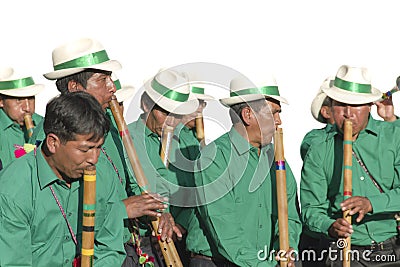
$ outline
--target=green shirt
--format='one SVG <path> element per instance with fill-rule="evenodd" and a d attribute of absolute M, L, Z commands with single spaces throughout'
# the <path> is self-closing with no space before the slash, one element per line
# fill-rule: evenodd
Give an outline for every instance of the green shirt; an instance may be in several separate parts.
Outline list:
<path fill-rule="evenodd" d="M 39 148 L 36 153 L 32 152 L 16 160 L 0 174 L 0 257 L 2 266 L 66 266 L 70 267 L 76 254 L 76 247 L 66 222 L 53 196 L 49 186 L 52 186 L 59 201 L 76 236 L 80 247 L 82 228 L 82 196 L 83 192 L 82 179 L 72 182 L 70 189 L 63 180 L 59 180 L 44 158 Z M 95 257 L 94 266 L 120 266 L 125 257 L 123 242 L 123 225 L 122 220 L 116 220 L 124 215 L 121 207 L 122 203 L 118 197 L 117 181 L 109 178 L 110 172 L 106 169 L 97 169 L 96 197 L 95 238 Z"/>
<path fill-rule="evenodd" d="M 208 231 L 212 246 L 208 256 L 215 256 L 214 250 L 230 261 L 240 266 L 275 266 L 275 255 L 269 256 L 272 249 L 279 250 L 279 243 L 277 217 L 276 180 L 274 158 L 274 149 L 272 144 L 263 147 L 259 157 L 257 148 L 250 145 L 233 127 L 229 132 L 223 135 L 207 146 L 202 149 L 198 170 L 202 171 L 195 173 L 196 185 L 205 187 L 199 193 L 199 200 L 207 204 L 200 207 L 200 212 Z M 301 224 L 295 203 L 297 187 L 296 182 L 288 164 L 286 164 L 286 170 L 289 228 L 289 238 L 290 246 L 297 250 L 298 241 L 301 230 Z"/>
<path fill-rule="evenodd" d="M 2 164 L 3 168 L 12 162 L 15 158 L 14 153 L 15 149 L 14 145 L 18 145 L 22 146 L 28 142 L 28 133 L 25 127 L 21 127 L 20 125 L 12 121 L 2 108 L 0 108 L 0 160 Z M 34 125 L 38 125 L 38 124 L 43 118 L 39 115 L 35 113 L 32 116 L 32 118 Z"/>
<path fill-rule="evenodd" d="M 369 245 L 373 241 L 380 242 L 396 235 L 396 223 L 393 215 L 400 210 L 400 204 L 399 200 L 400 194 L 400 181 L 399 177 L 400 171 L 400 139 L 396 138 L 400 135 L 400 128 L 391 123 L 375 120 L 370 116 L 366 128 L 360 132 L 357 138 L 353 143 L 353 150 L 385 193 L 380 193 L 379 189 L 373 184 L 372 180 L 359 164 L 354 156 L 352 162 L 352 195 L 367 197 L 371 203 L 373 212 L 367 214 L 360 223 L 354 222 L 358 215 L 353 216 L 353 225 L 352 244 L 359 245 Z M 302 211 L 302 217 L 307 230 L 328 236 L 328 229 L 337 218 L 342 217 L 340 203 L 344 200 L 343 193 L 343 138 L 335 126 L 328 135 L 325 141 L 311 145 L 303 163 L 300 191 Z"/>
<path fill-rule="evenodd" d="M 130 194 L 136 195 L 140 195 L 144 189 L 153 193 L 157 193 L 165 197 L 168 197 L 170 203 L 174 203 L 174 192 L 176 192 L 178 183 L 176 178 L 165 166 L 160 157 L 161 143 L 157 134 L 152 132 L 144 123 L 142 119 L 143 115 L 138 118 L 138 120 L 129 124 L 128 129 L 132 138 L 141 166 L 148 181 L 148 188 L 140 188 L 136 180 L 133 170 L 131 170 L 133 178 L 129 185 Z M 140 225 L 141 230 L 139 234 L 146 235 L 151 234 L 151 230 L 147 227 L 147 224 Z M 169 207 L 166 211 L 169 212 Z"/>
<path fill-rule="evenodd" d="M 196 136 L 195 129 L 190 129 L 182 124 L 178 124 L 175 130 L 175 134 L 179 136 L 179 148 L 174 150 L 174 147 L 172 148 L 175 153 L 171 153 L 171 160 L 169 169 L 176 175 L 179 185 L 187 187 L 195 187 L 194 174 L 194 170 L 196 162 L 196 159 L 200 153 L 200 144 Z M 174 217 L 176 222 L 184 227 L 187 231 L 186 246 L 189 251 L 199 254 L 210 254 L 210 246 L 208 243 L 204 230 L 204 226 L 200 223 L 201 219 L 198 209 L 192 205 L 191 207 L 185 207 L 171 206 L 171 213 Z M 189 197 L 193 197 L 189 190 Z M 185 200 L 181 202 L 185 205 Z"/>
<path fill-rule="evenodd" d="M 109 178 L 118 181 L 117 186 L 120 200 L 127 198 L 126 185 L 129 179 L 129 173 L 126 166 L 126 161 L 124 157 L 124 150 L 121 139 L 119 135 L 118 131 L 112 123 L 110 129 L 110 130 L 105 137 L 104 143 L 101 151 L 99 157 L 99 161 L 96 165 L 98 169 L 108 169 L 109 174 Z M 33 133 L 29 141 L 31 144 L 35 144 L 39 143 L 45 139 L 45 133 L 43 127 L 43 121 L 38 124 Z M 124 240 L 127 241 L 130 239 L 130 234 L 128 228 L 126 228 L 124 236 Z M 121 219 L 127 218 L 126 209 L 124 205 L 125 215 Z M 109 112 L 107 112 L 107 116 L 111 116 Z"/>
<path fill-rule="evenodd" d="M 303 161 L 308 151 L 310 146 L 314 143 L 319 143 L 322 141 L 326 140 L 327 135 L 328 133 L 332 128 L 332 124 L 327 124 L 324 128 L 320 129 L 314 129 L 310 131 L 305 135 L 301 144 L 300 150 L 300 154 Z"/>

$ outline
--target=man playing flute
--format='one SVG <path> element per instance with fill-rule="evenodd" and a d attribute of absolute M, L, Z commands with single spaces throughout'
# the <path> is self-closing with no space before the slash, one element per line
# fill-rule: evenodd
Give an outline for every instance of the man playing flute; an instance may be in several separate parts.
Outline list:
<path fill-rule="evenodd" d="M 0 171 L 18 157 L 25 154 L 24 145 L 28 142 L 29 138 L 28 131 L 32 131 L 34 129 L 27 129 L 24 117 L 28 116 L 32 119 L 34 127 L 42 120 L 41 116 L 35 113 L 35 96 L 44 89 L 44 85 L 36 84 L 32 78 L 14 72 L 13 68 L 8 67 L 0 69 Z"/>
<path fill-rule="evenodd" d="M 199 104 L 197 98 L 190 93 L 190 87 L 188 81 L 184 75 L 177 71 L 168 69 L 159 72 L 152 78 L 145 83 L 140 105 L 143 112 L 136 121 L 128 125 L 129 131 L 131 135 L 141 164 L 149 183 L 149 188 L 141 188 L 136 184 L 131 185 L 132 192 L 138 195 L 147 190 L 168 197 L 171 205 L 178 204 L 176 194 L 179 190 L 177 178 L 173 174 L 165 165 L 160 156 L 161 153 L 169 154 L 168 151 L 162 151 L 162 134 L 166 127 L 170 127 L 175 128 L 180 121 L 183 115 L 192 113 L 197 109 Z M 145 224 L 141 224 L 139 234 L 141 249 L 155 258 L 160 258 L 158 254 L 154 252 L 157 250 L 157 239 L 151 236 L 151 229 Z M 179 238 L 183 235 L 175 224 L 174 220 L 168 210 L 163 213 L 162 217 L 170 218 L 170 224 Z M 155 261 L 156 266 L 163 266 L 162 261 Z M 167 140 L 168 146 L 172 146 L 173 140 Z M 172 149 L 169 153 L 176 153 Z"/>
<path fill-rule="evenodd" d="M 85 91 L 94 97 L 99 103 L 110 120 L 114 122 L 111 113 L 108 109 L 110 100 L 116 91 L 116 87 L 112 79 L 111 74 L 122 67 L 118 61 L 109 59 L 106 51 L 102 44 L 96 40 L 88 38 L 83 38 L 65 43 L 54 49 L 52 53 L 53 65 L 54 70 L 43 75 L 48 79 L 56 81 L 56 85 L 61 94 L 66 94 L 77 91 Z M 162 216 L 157 210 L 163 209 L 167 206 L 153 196 L 147 194 L 143 195 L 133 196 L 126 190 L 126 186 L 132 178 L 129 173 L 126 161 L 123 147 L 120 135 L 114 124 L 111 124 L 100 151 L 100 158 L 105 160 L 98 161 L 97 169 L 112 169 L 110 178 L 118 181 L 117 191 L 125 207 L 125 215 L 120 218 L 114 218 L 117 220 L 140 217 L 144 215 L 157 216 Z M 44 133 L 42 125 L 38 125 L 29 141 L 34 144 L 39 142 L 44 139 Z M 126 227 L 124 237 L 124 242 L 129 243 L 131 235 L 127 228 L 131 226 L 126 219 Z M 169 230 L 169 225 L 166 225 L 163 234 L 167 234 Z"/>
<path fill-rule="evenodd" d="M 1 266 L 72 266 L 79 257 L 80 251 L 82 227 L 82 178 L 84 170 L 89 166 L 96 165 L 105 134 L 108 132 L 110 123 L 101 107 L 94 97 L 84 92 L 78 92 L 62 95 L 51 100 L 47 106 L 43 125 L 45 133 L 45 138 L 39 147 L 25 156 L 16 160 L 0 174 L 0 240 Z M 125 257 L 123 242 L 123 225 L 122 220 L 115 220 L 124 216 L 124 210 L 118 194 L 118 180 L 109 178 L 112 170 L 100 167 L 97 171 L 96 202 L 94 266 L 120 266 Z"/>
<path fill-rule="evenodd" d="M 198 208 L 206 237 L 209 241 L 210 249 L 199 252 L 198 259 L 204 264 L 208 259 L 209 265 L 192 265 L 196 266 L 276 266 L 275 251 L 279 251 L 278 224 L 277 220 L 278 214 L 277 208 L 274 151 L 272 137 L 276 128 L 276 115 L 280 110 L 280 103 L 275 99 L 270 98 L 263 89 L 257 88 L 245 78 L 239 77 L 232 80 L 230 84 L 230 97 L 219 100 L 222 104 L 230 108 L 229 112 L 233 125 L 230 131 L 203 148 L 195 170 L 195 181 L 199 191 L 198 196 L 203 205 Z M 301 229 L 301 225 L 296 206 L 296 182 L 289 166 L 286 164 L 289 236 L 290 247 L 296 250 Z M 285 251 L 278 256 L 282 257 L 288 252 Z M 293 261 L 288 266 L 294 266 Z"/>
<path fill-rule="evenodd" d="M 312 143 L 305 156 L 303 164 L 300 190 L 302 213 L 305 230 L 314 236 L 324 237 L 331 241 L 330 246 L 323 249 L 336 252 L 327 256 L 326 266 L 342 266 L 340 251 L 347 245 L 337 239 L 351 236 L 351 266 L 397 266 L 399 262 L 399 246 L 397 242 L 397 235 L 395 213 L 400 210 L 398 202 L 400 191 L 399 185 L 400 157 L 400 142 L 397 137 L 400 133 L 400 129 L 393 123 L 375 120 L 370 114 L 372 103 L 381 99 L 382 93 L 371 85 L 371 78 L 368 69 L 343 65 L 339 69 L 333 83 L 322 90 L 330 100 L 329 110 L 335 123 L 332 128 L 320 142 Z M 343 182 L 343 125 L 345 119 L 351 120 L 352 124 L 353 141 L 352 162 L 352 192 L 346 192 L 350 197 L 344 201 Z M 342 217 L 342 213 L 347 209 L 352 217 L 352 224 L 347 223 Z"/>

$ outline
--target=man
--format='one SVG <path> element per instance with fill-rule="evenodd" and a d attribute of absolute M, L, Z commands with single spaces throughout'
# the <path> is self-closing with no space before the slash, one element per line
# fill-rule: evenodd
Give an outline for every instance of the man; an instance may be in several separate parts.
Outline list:
<path fill-rule="evenodd" d="M 305 135 L 301 144 L 300 152 L 302 160 L 303 160 L 309 148 L 312 143 L 318 143 L 324 139 L 326 135 L 331 129 L 334 122 L 330 109 L 331 105 L 331 99 L 323 92 L 323 88 L 327 88 L 331 87 L 334 81 L 335 77 L 328 77 L 323 83 L 320 88 L 318 93 L 312 102 L 311 107 L 311 112 L 313 117 L 319 122 L 327 125 L 321 129 L 314 129 L 309 132 Z M 394 113 L 394 108 L 392 100 L 392 95 L 390 97 L 382 101 L 378 101 L 374 102 L 377 108 L 377 113 L 384 121 L 393 122 L 397 121 L 397 118 Z"/>
<path fill-rule="evenodd" d="M 344 65 L 340 67 L 333 83 L 329 88 L 323 88 L 324 93 L 331 99 L 330 111 L 335 124 L 324 140 L 311 145 L 303 163 L 301 182 L 301 195 L 302 215 L 306 230 L 310 232 L 332 240 L 330 247 L 324 248 L 338 254 L 328 255 L 327 266 L 343 266 L 338 253 L 342 253 L 335 242 L 340 238 L 351 236 L 351 249 L 353 253 L 352 266 L 399 266 L 399 247 L 396 243 L 397 239 L 396 222 L 393 216 L 400 208 L 397 204 L 399 185 L 400 154 L 398 148 L 400 141 L 394 137 L 400 135 L 400 129 L 392 123 L 374 120 L 370 114 L 372 102 L 380 100 L 382 93 L 371 85 L 370 77 L 367 69 Z M 353 147 L 352 168 L 352 191 L 349 198 L 344 201 L 343 192 L 343 128 L 345 119 L 349 119 L 352 123 Z M 352 224 L 347 223 L 342 217 L 342 213 L 347 209 L 352 217 Z M 396 259 L 390 258 L 392 262 L 378 262 L 383 257 L 389 258 L 392 254 Z"/>
<path fill-rule="evenodd" d="M 167 168 L 161 159 L 160 155 L 162 151 L 162 134 L 166 126 L 175 128 L 181 119 L 183 115 L 192 113 L 198 108 L 198 100 L 191 94 L 187 79 L 180 73 L 176 71 L 167 69 L 159 72 L 151 79 L 145 83 L 140 105 L 143 112 L 137 120 L 127 126 L 134 142 L 142 168 L 149 182 L 149 188 L 139 188 L 143 185 L 133 184 L 130 188 L 135 195 L 141 194 L 143 190 L 148 190 L 169 198 L 169 204 L 174 205 L 179 204 L 179 191 L 178 182 L 176 178 Z M 162 261 L 157 261 L 158 255 L 154 251 L 156 246 L 157 240 L 151 237 L 151 229 L 146 225 L 140 225 L 140 231 L 141 249 L 145 252 L 156 258 L 155 266 L 163 266 Z M 178 238 L 183 237 L 171 216 L 170 223 Z M 170 216 L 170 213 L 164 212 L 163 215 Z M 163 151 L 167 154 L 170 151 Z"/>
<path fill-rule="evenodd" d="M 25 154 L 24 148 L 24 144 L 28 142 L 29 134 L 33 129 L 27 129 L 25 122 L 26 115 L 32 119 L 34 127 L 42 120 L 41 116 L 35 113 L 35 96 L 44 89 L 44 85 L 34 83 L 32 77 L 28 77 L 15 73 L 13 68 L 4 68 L 0 70 L 0 171 L 18 157 Z"/>
<path fill-rule="evenodd" d="M 83 38 L 62 45 L 54 49 L 52 53 L 54 71 L 44 74 L 47 79 L 56 80 L 57 89 L 63 94 L 78 91 L 84 91 L 92 95 L 100 104 L 105 112 L 113 95 L 116 91 L 116 88 L 111 77 L 112 72 L 119 70 L 121 66 L 119 62 L 114 60 L 110 60 L 104 47 L 96 40 L 87 38 Z M 120 189 L 120 198 L 126 206 L 126 215 L 121 220 L 125 218 L 136 218 L 144 215 L 161 216 L 161 214 L 156 210 L 165 208 L 165 204 L 148 194 L 144 195 L 127 197 L 126 186 L 131 181 L 125 159 L 124 151 L 119 132 L 112 123 L 110 129 L 105 138 L 104 143 L 101 148 L 100 158 L 105 159 L 100 162 L 98 168 L 107 168 L 112 170 L 112 174 L 109 178 L 118 180 Z M 43 140 L 43 130 L 38 126 L 30 140 L 31 144 Z M 129 232 L 126 228 L 124 241 L 126 242 L 131 238 Z M 164 238 L 166 238 L 169 229 L 167 224 L 163 232 Z M 111 116 L 110 111 L 106 115 Z M 129 220 L 126 226 L 130 226 Z"/>
<path fill-rule="evenodd" d="M 204 233 L 209 241 L 210 248 L 194 255 L 197 263 L 191 266 L 202 266 L 208 262 L 208 266 L 276 266 L 274 251 L 279 251 L 275 170 L 273 163 L 274 159 L 274 148 L 271 142 L 275 127 L 275 121 L 274 114 L 279 105 L 265 100 L 266 96 L 257 88 L 242 78 L 238 78 L 231 81 L 230 88 L 230 97 L 219 100 L 222 104 L 230 108 L 230 115 L 233 125 L 230 131 L 203 148 L 195 172 L 196 184 L 199 188 L 199 210 L 203 224 Z M 301 228 L 301 224 L 296 208 L 296 182 L 288 164 L 286 168 L 290 248 L 296 249 Z M 294 266 L 292 261 L 288 266 Z"/>
<path fill-rule="evenodd" d="M 10 164 L 0 175 L 0 240 L 1 262 L 2 266 L 56 266 L 71 265 L 80 252 L 82 228 L 82 219 L 81 215 L 83 186 L 82 176 L 85 169 L 96 164 L 105 135 L 109 128 L 109 122 L 98 102 L 89 94 L 82 92 L 78 92 L 59 96 L 53 99 L 47 104 L 44 122 L 45 139 L 36 150 Z M 106 169 L 97 169 L 95 237 L 95 266 L 120 266 L 124 258 L 123 237 L 123 225 L 121 220 L 114 220 L 123 216 L 118 194 L 117 180 L 109 179 L 110 172 Z M 19 179 L 9 179 L 15 176 Z"/>

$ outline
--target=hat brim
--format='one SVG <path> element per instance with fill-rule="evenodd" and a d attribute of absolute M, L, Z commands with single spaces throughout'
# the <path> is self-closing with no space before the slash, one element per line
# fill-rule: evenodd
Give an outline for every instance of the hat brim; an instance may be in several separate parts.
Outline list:
<path fill-rule="evenodd" d="M 316 96 L 313 100 L 311 106 L 311 113 L 314 118 L 315 119 L 320 122 L 322 123 L 326 123 L 327 122 L 325 118 L 322 115 L 320 111 L 322 107 L 322 105 L 327 96 L 325 93 L 322 92 Z"/>
<path fill-rule="evenodd" d="M 45 87 L 44 85 L 40 84 L 35 84 L 33 85 L 21 88 L 0 90 L 0 94 L 16 97 L 27 97 L 34 96 L 40 93 Z"/>
<path fill-rule="evenodd" d="M 265 99 L 265 95 L 261 94 L 251 94 L 251 95 L 233 96 L 235 97 L 224 98 L 219 100 L 221 104 L 222 104 L 227 107 L 240 103 L 243 103 L 258 100 Z"/>
<path fill-rule="evenodd" d="M 215 98 L 213 96 L 204 94 L 199 94 L 193 93 L 198 99 L 207 101 L 208 100 L 215 100 Z"/>
<path fill-rule="evenodd" d="M 115 92 L 115 96 L 117 97 L 117 101 L 120 102 L 122 102 L 126 100 L 134 95 L 136 91 L 134 87 L 132 86 L 122 86 L 121 89 L 120 89 Z"/>
<path fill-rule="evenodd" d="M 273 95 L 269 95 L 265 94 L 266 97 L 272 98 L 276 100 L 280 101 L 280 102 L 288 105 L 289 104 L 287 100 L 284 98 L 280 96 Z"/>
<path fill-rule="evenodd" d="M 199 105 L 199 101 L 197 99 L 193 94 L 189 94 L 188 100 L 184 102 L 176 101 L 166 97 L 160 94 L 151 87 L 151 79 L 144 84 L 145 90 L 145 91 L 154 102 L 162 108 L 169 112 L 180 115 L 183 115 L 190 114 L 196 111 Z"/>
<path fill-rule="evenodd" d="M 69 68 L 55 71 L 47 73 L 43 75 L 46 78 L 50 80 L 55 80 L 61 78 L 78 73 L 87 69 L 96 69 L 113 72 L 121 69 L 122 67 L 120 63 L 118 61 L 114 60 L 110 60 L 105 62 L 85 67 L 77 68 Z"/>
<path fill-rule="evenodd" d="M 352 92 L 338 88 L 334 86 L 329 88 L 324 88 L 323 91 L 326 95 L 335 100 L 343 103 L 350 104 L 365 104 L 377 101 L 381 99 L 382 97 L 382 92 L 379 90 L 373 87 L 371 89 L 371 93 L 367 94 L 368 93 L 360 93 Z"/>

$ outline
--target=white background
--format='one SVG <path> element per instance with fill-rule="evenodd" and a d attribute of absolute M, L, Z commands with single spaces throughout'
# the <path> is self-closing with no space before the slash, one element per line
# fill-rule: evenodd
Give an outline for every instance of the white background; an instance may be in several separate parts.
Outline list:
<path fill-rule="evenodd" d="M 56 46 L 81 37 L 91 37 L 97 39 L 105 46 L 110 58 L 119 60 L 124 68 L 117 74 L 123 84 L 129 84 L 138 88 L 160 69 L 193 62 L 208 62 L 221 64 L 237 70 L 255 81 L 262 81 L 263 75 L 272 72 L 277 79 L 281 95 L 289 99 L 290 105 L 282 107 L 285 155 L 299 181 L 302 162 L 299 155 L 299 147 L 304 134 L 314 128 L 324 127 L 310 115 L 310 104 L 323 80 L 330 75 L 335 75 L 339 66 L 345 64 L 368 67 L 372 73 L 374 85 L 383 92 L 392 88 L 400 71 L 399 35 L 400 29 L 398 1 L 343 0 L 335 1 L 308 0 L 298 1 L 225 1 L 220 0 L 178 1 L 80 0 L 57 1 L 27 0 L 21 1 L 3 0 L 1 6 L 1 17 L 0 66 L 10 66 L 33 77 L 35 81 L 46 85 L 46 91 L 37 97 L 37 112 L 43 115 L 46 102 L 57 93 L 54 83 L 43 78 L 42 74 L 52 70 L 51 52 Z M 213 136 L 211 124 L 206 124 L 206 135 Z M 220 96 L 213 88 L 206 88 L 207 93 Z M 130 121 L 139 114 L 127 114 Z M 394 101 L 398 107 L 398 99 L 395 94 Z"/>

